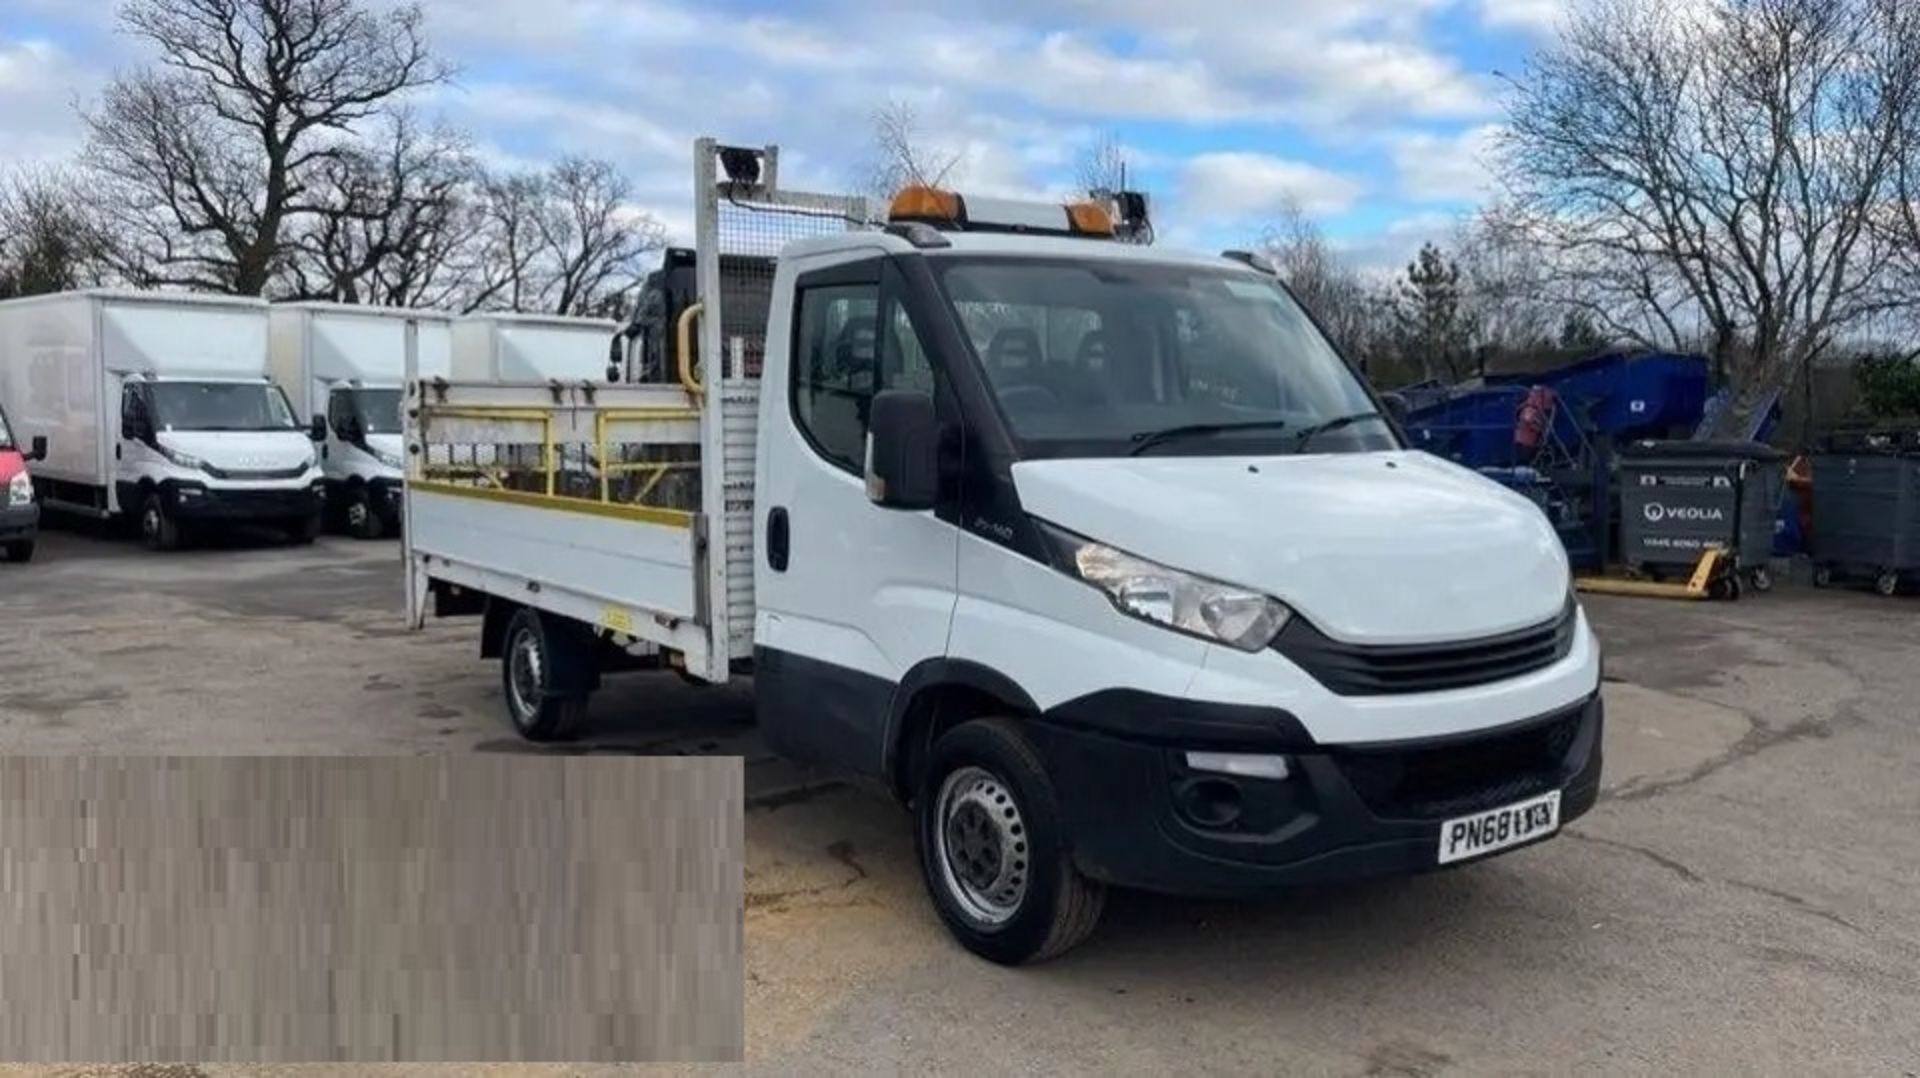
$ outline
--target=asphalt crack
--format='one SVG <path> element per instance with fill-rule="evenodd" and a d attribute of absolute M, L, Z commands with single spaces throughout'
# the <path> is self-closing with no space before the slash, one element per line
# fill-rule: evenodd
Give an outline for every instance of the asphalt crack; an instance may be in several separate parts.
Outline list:
<path fill-rule="evenodd" d="M 1749 724 L 1749 731 L 1724 752 L 1697 765 L 1679 776 L 1655 780 L 1632 779 L 1607 794 L 1609 799 L 1627 802 L 1646 800 L 1695 783 L 1741 761 L 1767 750 L 1800 741 L 1831 737 L 1833 722 L 1809 718 L 1780 727 L 1766 725 L 1745 712 L 1739 712 Z"/>
<path fill-rule="evenodd" d="M 1791 892 L 1732 878 L 1707 876 L 1676 859 L 1640 845 L 1607 838 L 1571 828 L 1564 832 L 1568 837 L 1636 855 L 1693 885 L 1721 885 L 1779 901 L 1801 912 L 1862 935 L 1868 934 L 1865 929 L 1843 916 Z"/>

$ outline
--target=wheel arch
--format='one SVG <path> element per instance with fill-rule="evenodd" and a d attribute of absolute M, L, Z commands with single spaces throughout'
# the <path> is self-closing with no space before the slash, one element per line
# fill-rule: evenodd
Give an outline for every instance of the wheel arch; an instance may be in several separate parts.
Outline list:
<path fill-rule="evenodd" d="M 890 790 L 903 802 L 910 800 L 932 743 L 942 732 L 971 719 L 994 715 L 1013 717 L 1037 715 L 1040 710 L 1032 697 L 1009 676 L 983 664 L 968 660 L 943 657 L 924 660 L 912 667 L 894 690 L 887 720 L 882 769 Z"/>

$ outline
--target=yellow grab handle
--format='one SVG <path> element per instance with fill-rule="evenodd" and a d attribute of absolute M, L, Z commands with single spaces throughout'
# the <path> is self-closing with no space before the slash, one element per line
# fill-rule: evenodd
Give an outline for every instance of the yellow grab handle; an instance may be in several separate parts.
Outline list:
<path fill-rule="evenodd" d="M 691 394 L 698 395 L 704 391 L 702 385 L 693 373 L 691 363 L 693 341 L 692 336 L 693 320 L 703 313 L 704 304 L 696 302 L 685 309 L 679 316 L 677 322 L 678 364 L 678 378 L 684 389 Z"/>

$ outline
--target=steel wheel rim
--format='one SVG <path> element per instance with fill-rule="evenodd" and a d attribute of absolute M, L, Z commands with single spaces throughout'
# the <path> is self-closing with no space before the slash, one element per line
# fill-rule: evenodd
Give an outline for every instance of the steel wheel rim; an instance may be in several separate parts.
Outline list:
<path fill-rule="evenodd" d="M 997 928 L 1007 923 L 1019 911 L 1031 881 L 1028 833 L 1021 810 L 1011 790 L 993 774 L 975 765 L 958 768 L 943 780 L 937 801 L 934 819 L 935 858 L 945 886 L 969 918 L 984 927 Z"/>
<path fill-rule="evenodd" d="M 347 509 L 347 519 L 350 527 L 356 530 L 364 530 L 367 524 L 370 511 L 364 500 L 356 500 L 350 503 Z"/>
<path fill-rule="evenodd" d="M 528 719 L 538 712 L 544 664 L 536 634 L 529 630 L 523 630 L 515 635 L 511 644 L 508 657 L 508 689 L 510 700 L 516 714 Z"/>
<path fill-rule="evenodd" d="M 160 512 L 157 506 L 150 504 L 144 508 L 141 519 L 142 533 L 145 538 L 157 541 L 160 534 L 162 524 Z"/>

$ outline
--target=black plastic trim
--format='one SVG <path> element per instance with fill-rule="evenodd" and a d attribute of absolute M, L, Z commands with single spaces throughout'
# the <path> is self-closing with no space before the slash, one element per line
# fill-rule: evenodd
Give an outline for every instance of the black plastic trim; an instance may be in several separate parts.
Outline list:
<path fill-rule="evenodd" d="M 1140 743 L 1197 748 L 1221 746 L 1256 747 L 1273 751 L 1312 751 L 1319 747 L 1296 716 L 1280 708 L 1190 700 L 1133 689 L 1105 689 L 1064 702 L 1042 713 L 1042 721 L 1071 729 L 1097 733 Z"/>
<path fill-rule="evenodd" d="M 758 645 L 754 649 L 755 706 L 760 733 L 771 751 L 784 757 L 868 777 L 881 776 L 889 709 L 897 686 L 890 680 L 803 655 Z"/>
<path fill-rule="evenodd" d="M 1296 612 L 1270 646 L 1330 690 L 1342 696 L 1396 695 L 1450 690 L 1488 684 L 1538 671 L 1564 659 L 1571 651 L 1578 619 L 1577 606 L 1570 597 L 1558 615 L 1546 622 L 1502 634 L 1455 641 L 1398 645 L 1362 645 L 1333 639 Z"/>

